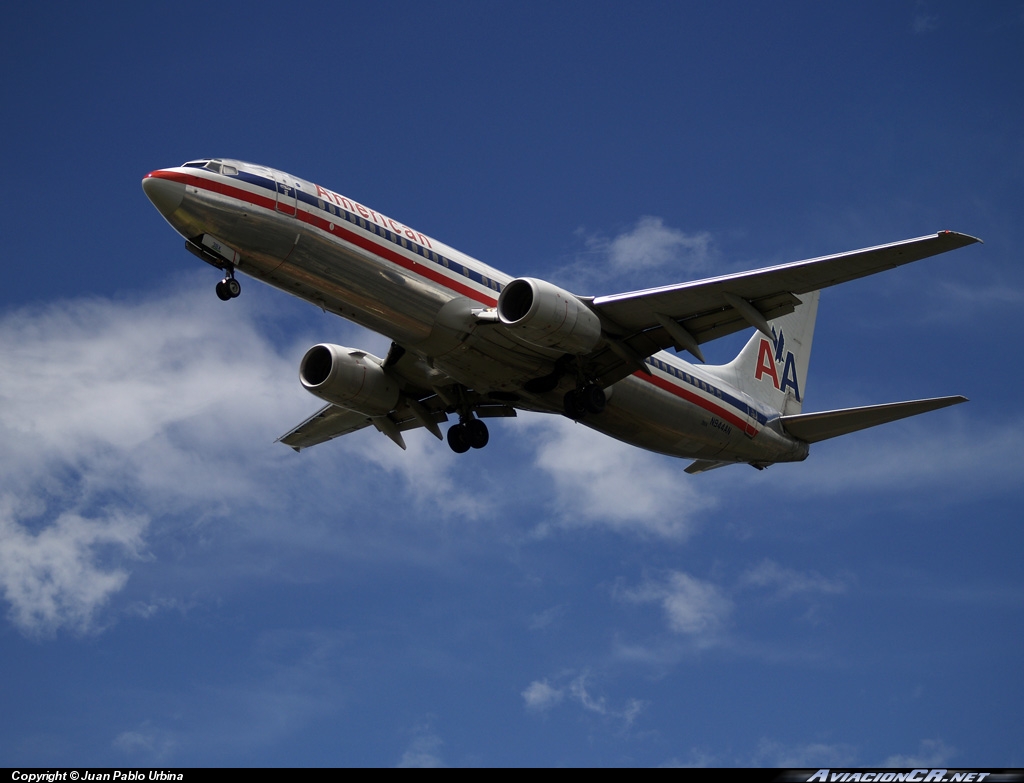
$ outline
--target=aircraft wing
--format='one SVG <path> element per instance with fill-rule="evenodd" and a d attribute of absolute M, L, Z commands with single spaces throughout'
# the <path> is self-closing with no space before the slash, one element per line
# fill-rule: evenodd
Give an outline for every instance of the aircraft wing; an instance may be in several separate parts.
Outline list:
<path fill-rule="evenodd" d="M 404 449 L 405 445 L 400 433 L 422 426 L 428 428 L 436 437 L 442 438 L 437 424 L 447 421 L 444 401 L 435 395 L 423 401 L 407 398 L 402 401 L 396 409 L 386 416 L 374 417 L 329 404 L 289 432 L 276 440 L 298 451 L 368 427 L 373 426 Z"/>
<path fill-rule="evenodd" d="M 588 357 L 591 374 L 607 385 L 643 367 L 643 359 L 660 350 L 670 347 L 689 350 L 702 360 L 699 344 L 751 327 L 767 330 L 767 321 L 792 312 L 800 301 L 800 294 L 850 281 L 978 242 L 978 238 L 951 231 L 943 231 L 936 234 L 838 254 L 669 286 L 594 298 L 587 301 L 602 320 L 611 345 Z"/>
<path fill-rule="evenodd" d="M 371 418 L 365 415 L 329 404 L 289 432 L 276 440 L 298 451 L 359 430 L 371 425 Z"/>
<path fill-rule="evenodd" d="M 517 416 L 511 405 L 487 398 L 469 389 L 458 390 L 448 377 L 428 366 L 422 359 L 397 344 L 393 343 L 383 364 L 401 384 L 401 395 L 397 406 L 386 415 L 372 416 L 331 404 L 326 405 L 309 418 L 276 440 L 298 451 L 372 426 L 402 448 L 407 448 L 401 433 L 420 427 L 425 428 L 439 439 L 443 439 L 439 424 L 448 421 L 448 414 L 456 411 L 460 404 L 470 406 L 478 418 Z"/>

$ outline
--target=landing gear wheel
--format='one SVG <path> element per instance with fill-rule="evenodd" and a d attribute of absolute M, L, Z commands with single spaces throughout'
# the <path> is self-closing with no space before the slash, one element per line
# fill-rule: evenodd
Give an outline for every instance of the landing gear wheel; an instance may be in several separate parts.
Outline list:
<path fill-rule="evenodd" d="M 489 440 L 489 434 L 488 429 L 485 423 L 478 419 L 473 419 L 460 426 L 465 426 L 470 446 L 475 449 L 480 449 L 486 446 Z"/>
<path fill-rule="evenodd" d="M 461 423 L 450 426 L 447 432 L 447 441 L 451 449 L 456 453 L 461 454 L 467 452 L 471 447 L 470 437 L 466 425 Z"/>
<path fill-rule="evenodd" d="M 575 420 L 580 420 L 588 414 L 596 415 L 602 413 L 605 408 L 607 399 L 604 390 L 599 386 L 593 383 L 589 383 L 581 388 L 567 392 L 563 399 L 565 416 Z"/>
<path fill-rule="evenodd" d="M 569 418 L 577 421 L 584 418 L 587 412 L 579 391 L 575 390 L 571 390 L 565 394 L 563 399 L 565 415 Z"/>
<path fill-rule="evenodd" d="M 595 415 L 600 414 L 604 410 L 606 403 L 606 395 L 602 388 L 592 383 L 587 385 L 577 393 L 582 406 L 588 412 Z"/>
<path fill-rule="evenodd" d="M 232 276 L 227 276 L 216 285 L 215 290 L 218 297 L 223 301 L 227 301 L 240 295 L 241 289 L 240 283 Z"/>

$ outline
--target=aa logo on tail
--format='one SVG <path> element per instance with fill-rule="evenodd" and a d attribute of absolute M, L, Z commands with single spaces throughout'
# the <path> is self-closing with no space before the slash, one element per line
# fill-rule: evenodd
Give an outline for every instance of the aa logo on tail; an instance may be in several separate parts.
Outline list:
<path fill-rule="evenodd" d="M 783 332 L 776 333 L 774 325 L 772 331 L 774 348 L 767 338 L 762 338 L 759 347 L 757 364 L 755 372 L 755 380 L 760 380 L 765 376 L 770 378 L 775 388 L 784 393 L 792 387 L 797 402 L 802 401 L 799 386 L 794 355 L 792 351 L 785 351 L 785 341 Z"/>

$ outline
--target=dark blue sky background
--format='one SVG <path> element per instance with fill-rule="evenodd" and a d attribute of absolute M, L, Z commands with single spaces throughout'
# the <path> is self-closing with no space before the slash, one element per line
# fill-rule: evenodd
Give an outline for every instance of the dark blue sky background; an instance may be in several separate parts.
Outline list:
<path fill-rule="evenodd" d="M 0 304 L 0 657 L 0 765 L 1024 765 L 1022 457 L 1024 424 L 1017 400 L 1024 286 L 1018 240 L 1024 212 L 1024 4 L 920 2 L 837 4 L 441 3 L 17 7 L 0 32 L 7 182 L 0 195 L 4 260 Z M 218 275 L 195 260 L 142 194 L 147 171 L 210 155 L 248 159 L 315 180 L 512 274 L 542 276 L 585 294 L 609 293 L 847 250 L 953 228 L 986 243 L 823 293 L 806 410 L 962 393 L 970 404 L 815 446 L 807 463 L 685 476 L 685 463 L 630 449 L 560 419 L 527 416 L 492 427 L 491 446 L 460 459 L 423 432 L 402 452 L 372 430 L 297 455 L 272 441 L 320 405 L 297 384 L 298 358 L 321 340 L 383 352 L 387 341 L 252 281 L 226 306 L 212 292 Z M 708 346 L 709 361 L 728 361 L 743 337 Z"/>

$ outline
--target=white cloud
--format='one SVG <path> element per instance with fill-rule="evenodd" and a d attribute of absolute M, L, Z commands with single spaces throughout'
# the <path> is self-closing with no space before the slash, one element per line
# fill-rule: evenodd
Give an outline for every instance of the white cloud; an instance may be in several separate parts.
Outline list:
<path fill-rule="evenodd" d="M 112 743 L 115 748 L 129 755 L 143 758 L 157 763 L 170 757 L 178 743 L 174 735 L 167 731 L 154 726 L 147 720 L 136 730 L 123 732 L 116 737 Z"/>
<path fill-rule="evenodd" d="M 563 604 L 559 604 L 532 615 L 529 619 L 527 625 L 530 630 L 540 630 L 548 628 L 558 621 L 566 613 L 566 606 Z"/>
<path fill-rule="evenodd" d="M 452 479 L 455 469 L 455 463 L 460 459 L 471 459 L 473 455 L 455 455 L 447 445 L 421 429 L 403 434 L 407 447 L 404 451 L 384 436 L 375 433 L 372 439 L 364 439 L 357 445 L 353 439 L 345 446 L 351 453 L 357 451 L 360 458 L 369 460 L 384 470 L 401 477 L 420 502 L 442 507 L 447 515 L 472 519 L 480 518 L 486 507 L 479 494 L 462 489 L 456 486 Z"/>
<path fill-rule="evenodd" d="M 146 548 L 148 537 L 165 534 L 164 519 L 185 517 L 195 526 L 257 510 L 245 523 L 246 534 L 286 537 L 293 547 L 303 533 L 289 526 L 286 534 L 275 516 L 286 513 L 289 478 L 338 470 L 338 461 L 357 460 L 362 469 L 368 461 L 398 475 L 417 500 L 443 507 L 446 517 L 471 517 L 479 512 L 469 492 L 456 488 L 446 474 L 454 457 L 445 446 L 418 432 L 409 437 L 409 454 L 374 432 L 360 433 L 343 446 L 325 445 L 312 461 L 272 441 L 314 411 L 321 403 L 302 391 L 295 378 L 301 348 L 278 350 L 258 325 L 275 316 L 273 301 L 256 295 L 226 305 L 212 298 L 181 291 L 160 293 L 145 301 L 71 300 L 9 312 L 0 317 L 0 436 L 5 444 L 0 460 L 7 498 L 0 521 L 4 552 L 0 559 L 0 583 L 13 620 L 27 633 L 73 629 L 80 632 L 100 627 L 99 612 L 128 583 L 127 561 Z M 151 615 L 137 601 L 125 610 L 140 617 Z M 167 596 L 153 596 L 148 606 L 167 605 Z M 300 500 L 315 505 L 316 496 Z"/>
<path fill-rule="evenodd" d="M 720 767 L 727 766 L 793 768 L 848 767 L 857 766 L 858 760 L 855 748 L 847 744 L 839 743 L 807 742 L 802 744 L 788 745 L 769 739 L 761 739 L 751 757 L 741 756 L 727 760 L 719 755 L 713 755 L 704 749 L 692 748 L 690 759 L 686 761 L 674 758 L 660 765 L 664 767 L 685 768 Z"/>
<path fill-rule="evenodd" d="M 740 585 L 745 586 L 772 589 L 778 598 L 787 598 L 801 593 L 824 594 L 838 594 L 846 592 L 848 585 L 844 579 L 824 577 L 816 572 L 800 572 L 790 569 L 784 568 L 770 559 L 765 559 L 761 563 L 745 572 L 740 579 Z"/>
<path fill-rule="evenodd" d="M 671 263 L 691 273 L 706 266 L 711 246 L 711 236 L 706 232 L 688 234 L 678 229 L 666 227 L 661 217 L 645 216 L 639 219 L 633 229 L 618 235 L 611 240 L 595 237 L 588 240 L 588 247 L 606 252 L 609 265 L 616 271 L 640 270 L 658 267 Z"/>
<path fill-rule="evenodd" d="M 8 497 L 2 520 L 4 541 L 0 575 L 13 620 L 26 632 L 50 633 L 63 627 L 83 632 L 98 627 L 97 611 L 125 586 L 129 574 L 122 564 L 142 552 L 153 515 L 189 509 L 198 514 L 221 503 L 260 495 L 260 485 L 232 453 L 238 444 L 272 440 L 266 428 L 274 413 L 295 408 L 284 401 L 285 361 L 258 335 L 251 319 L 197 304 L 195 298 L 180 294 L 132 304 L 93 299 L 68 301 L 6 313 L 0 320 L 0 375 L 3 379 L 0 430 L 5 447 L 0 456 Z"/>
<path fill-rule="evenodd" d="M 732 602 L 720 593 L 715 586 L 681 573 L 674 573 L 671 578 L 670 587 L 662 602 L 672 630 L 681 633 L 692 635 L 706 635 L 717 630 L 732 609 Z"/>
<path fill-rule="evenodd" d="M 973 309 L 989 311 L 996 305 L 1018 305 L 1024 301 L 1024 290 L 1009 284 L 978 285 L 961 281 L 957 282 L 942 280 L 936 282 L 937 291 L 946 299 L 945 306 L 941 308 L 942 312 L 929 311 L 928 315 L 947 324 L 950 319 L 949 307 L 957 307 L 963 310 Z"/>
<path fill-rule="evenodd" d="M 51 524 L 34 533 L 18 521 L 17 504 L 7 497 L 0 499 L 0 587 L 10 606 L 9 618 L 21 629 L 32 634 L 49 634 L 62 627 L 81 632 L 93 630 L 95 613 L 128 581 L 128 571 L 118 565 L 125 561 L 139 558 L 148 519 L 114 512 L 103 518 L 87 518 L 68 512 L 62 514 Z"/>
<path fill-rule="evenodd" d="M 891 755 L 882 762 L 880 766 L 896 768 L 937 767 L 946 764 L 957 755 L 957 750 L 940 739 L 928 739 L 922 741 L 917 753 Z"/>
<path fill-rule="evenodd" d="M 917 35 L 921 35 L 929 33 L 938 28 L 938 15 L 928 12 L 927 3 L 922 0 L 918 0 L 912 24 L 912 31 Z"/>
<path fill-rule="evenodd" d="M 625 728 L 629 728 L 645 707 L 647 703 L 634 698 L 628 700 L 622 709 L 615 709 L 608 707 L 605 697 L 594 697 L 587 688 L 588 675 L 584 673 L 574 679 L 568 686 L 569 696 L 586 710 L 600 715 L 617 719 L 622 721 Z"/>
<path fill-rule="evenodd" d="M 724 765 L 717 760 L 715 756 L 700 748 L 695 748 L 690 750 L 690 759 L 686 761 L 676 758 L 672 758 L 658 765 L 661 768 L 699 768 L 720 767 Z"/>
<path fill-rule="evenodd" d="M 620 722 L 623 729 L 629 729 L 648 703 L 635 698 L 628 699 L 621 708 L 610 707 L 605 696 L 595 696 L 588 687 L 589 673 L 584 672 L 576 676 L 563 687 L 554 687 L 546 680 L 533 681 L 522 693 L 526 708 L 534 712 L 544 712 L 562 703 L 566 698 L 582 707 L 585 711 Z"/>
<path fill-rule="evenodd" d="M 430 729 L 428 724 L 417 728 L 415 735 L 396 766 L 400 768 L 439 768 L 445 766 L 440 754 L 440 750 L 444 743 L 439 736 Z"/>
<path fill-rule="evenodd" d="M 536 711 L 544 711 L 560 703 L 565 695 L 562 689 L 554 688 L 545 681 L 534 681 L 521 693 L 528 709 Z"/>
<path fill-rule="evenodd" d="M 213 498 L 258 486 L 223 460 L 216 477 L 209 474 L 210 465 L 199 464 L 189 446 L 223 455 L 239 438 L 272 440 L 271 413 L 299 411 L 294 388 L 287 388 L 296 370 L 259 335 L 249 311 L 207 307 L 189 295 L 179 294 L 134 304 L 95 300 L 62 301 L 41 309 L 28 309 L 8 314 L 0 322 L 0 374 L 4 379 L 4 405 L 0 407 L 0 429 L 10 447 L 0 458 L 0 465 L 25 488 L 58 466 L 77 471 L 88 465 L 87 486 L 93 491 L 120 485 L 126 475 L 152 489 L 178 494 L 183 486 Z"/>
<path fill-rule="evenodd" d="M 554 482 L 556 519 L 540 526 L 538 532 L 544 533 L 553 525 L 565 528 L 599 526 L 619 532 L 683 541 L 691 534 L 697 513 L 713 505 L 713 500 L 703 495 L 682 471 L 682 464 L 622 443 L 561 417 L 539 417 L 522 425 L 537 442 L 535 465 L 546 472 Z"/>
<path fill-rule="evenodd" d="M 815 742 L 793 745 L 787 745 L 770 739 L 761 739 L 751 761 L 739 761 L 743 766 L 792 768 L 823 767 L 848 767 L 857 765 L 857 756 L 854 748 L 844 743 L 827 743 Z"/>
<path fill-rule="evenodd" d="M 586 253 L 551 275 L 561 283 L 579 292 L 585 292 L 596 286 L 619 285 L 639 285 L 645 287 L 652 285 L 650 274 L 656 270 L 664 270 L 670 274 L 670 279 L 677 282 L 693 278 L 706 270 L 714 256 L 714 241 L 708 232 L 689 233 L 665 225 L 663 218 L 653 216 L 643 216 L 629 229 L 610 238 L 599 234 L 587 236 L 581 228 L 577 233 L 585 243 Z"/>
<path fill-rule="evenodd" d="M 650 580 L 635 588 L 620 590 L 618 594 L 621 599 L 637 603 L 660 603 L 664 611 L 669 627 L 673 632 L 686 635 L 703 644 L 715 643 L 735 605 L 717 586 L 682 572 L 672 571 L 662 580 Z"/>

